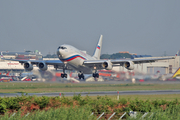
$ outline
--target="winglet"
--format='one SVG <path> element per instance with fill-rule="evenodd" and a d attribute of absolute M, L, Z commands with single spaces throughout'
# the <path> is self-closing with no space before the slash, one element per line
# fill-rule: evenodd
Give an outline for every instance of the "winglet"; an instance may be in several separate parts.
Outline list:
<path fill-rule="evenodd" d="M 101 35 L 99 39 L 98 43 L 95 50 L 93 57 L 97 59 L 100 59 L 100 56 L 102 47 L 102 43 L 103 35 Z"/>
<path fill-rule="evenodd" d="M 172 78 L 175 78 L 176 76 L 180 76 L 180 66 L 173 75 Z"/>

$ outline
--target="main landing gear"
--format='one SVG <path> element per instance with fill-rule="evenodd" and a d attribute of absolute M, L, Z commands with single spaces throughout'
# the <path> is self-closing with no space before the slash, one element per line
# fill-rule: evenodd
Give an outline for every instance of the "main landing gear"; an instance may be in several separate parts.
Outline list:
<path fill-rule="evenodd" d="M 81 80 L 81 77 L 84 81 L 84 74 L 80 72 L 81 73 L 78 73 L 79 80 Z"/>
<path fill-rule="evenodd" d="M 94 79 L 95 78 L 99 78 L 99 73 L 97 73 L 97 70 L 95 65 L 94 68 L 95 72 L 93 74 Z"/>
<path fill-rule="evenodd" d="M 93 77 L 95 78 L 99 78 L 99 74 L 97 73 L 93 73 Z"/>

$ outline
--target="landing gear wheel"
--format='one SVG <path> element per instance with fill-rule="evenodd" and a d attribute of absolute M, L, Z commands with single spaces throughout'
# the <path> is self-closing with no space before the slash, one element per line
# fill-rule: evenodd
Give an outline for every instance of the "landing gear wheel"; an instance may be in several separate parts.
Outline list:
<path fill-rule="evenodd" d="M 67 78 L 67 74 L 65 73 L 61 73 L 61 78 Z"/>
<path fill-rule="evenodd" d="M 97 72 L 96 77 L 99 78 L 99 74 Z"/>
<path fill-rule="evenodd" d="M 82 73 L 78 73 L 79 80 L 81 80 L 81 77 L 84 81 L 84 74 Z"/>
<path fill-rule="evenodd" d="M 67 74 L 65 72 L 64 77 L 67 78 Z"/>
<path fill-rule="evenodd" d="M 99 78 L 99 74 L 97 73 L 93 73 L 93 77 L 95 78 Z"/>

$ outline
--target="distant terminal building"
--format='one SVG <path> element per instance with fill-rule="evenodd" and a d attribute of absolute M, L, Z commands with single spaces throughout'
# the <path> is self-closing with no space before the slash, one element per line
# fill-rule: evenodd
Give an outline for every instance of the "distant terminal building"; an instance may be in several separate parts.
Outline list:
<path fill-rule="evenodd" d="M 130 54 L 129 51 L 119 51 L 119 53 L 126 53 Z"/>
<path fill-rule="evenodd" d="M 21 52 L 16 52 L 2 51 L 3 57 L 8 59 L 12 59 L 27 60 L 42 60 L 43 58 L 42 53 L 37 50 L 33 51 L 29 51 Z M 24 68 L 22 64 L 17 61 L 13 61 L 1 60 L 0 58 L 0 73 L 3 72 L 11 71 L 14 72 L 20 72 L 24 71 Z"/>
<path fill-rule="evenodd" d="M 131 55 L 138 55 L 135 53 L 129 53 L 129 51 L 119 51 L 119 53 L 127 53 Z"/>
<path fill-rule="evenodd" d="M 38 60 L 42 60 L 43 58 L 41 52 L 40 52 L 37 50 L 33 51 L 29 51 L 21 52 L 11 52 L 7 51 L 5 52 L 1 52 L 3 53 L 3 57 L 5 58 L 12 59 L 20 59 L 27 60 L 31 59 Z"/>
<path fill-rule="evenodd" d="M 124 53 L 125 54 L 126 53 L 131 55 L 131 59 L 144 57 L 153 57 L 150 55 L 138 55 L 135 53 L 129 53 L 129 51 L 121 51 L 118 53 Z"/>

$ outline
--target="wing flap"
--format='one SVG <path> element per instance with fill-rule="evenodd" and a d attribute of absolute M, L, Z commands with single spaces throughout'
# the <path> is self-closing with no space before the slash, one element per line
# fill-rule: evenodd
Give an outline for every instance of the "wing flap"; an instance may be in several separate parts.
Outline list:
<path fill-rule="evenodd" d="M 142 59 L 134 59 L 131 61 L 135 63 L 133 64 L 145 63 L 149 63 L 154 62 L 160 60 L 166 60 L 171 59 L 175 59 L 174 55 L 173 57 L 162 57 L 156 58 Z"/>
<path fill-rule="evenodd" d="M 22 60 L 16 59 L 12 59 L 0 58 L 3 60 L 14 61 L 18 61 L 20 63 L 25 63 L 29 62 L 34 65 L 34 64 L 37 65 L 42 62 L 43 62 L 48 65 L 53 65 L 57 67 L 58 68 L 62 69 L 64 65 L 64 63 L 62 61 L 58 60 Z M 69 66 L 68 68 L 70 69 Z"/>
<path fill-rule="evenodd" d="M 20 63 L 24 63 L 31 62 L 31 64 L 36 64 L 42 62 L 44 60 L 24 60 L 16 59 L 12 59 L 0 58 L 3 60 L 14 61 L 18 61 Z"/>

